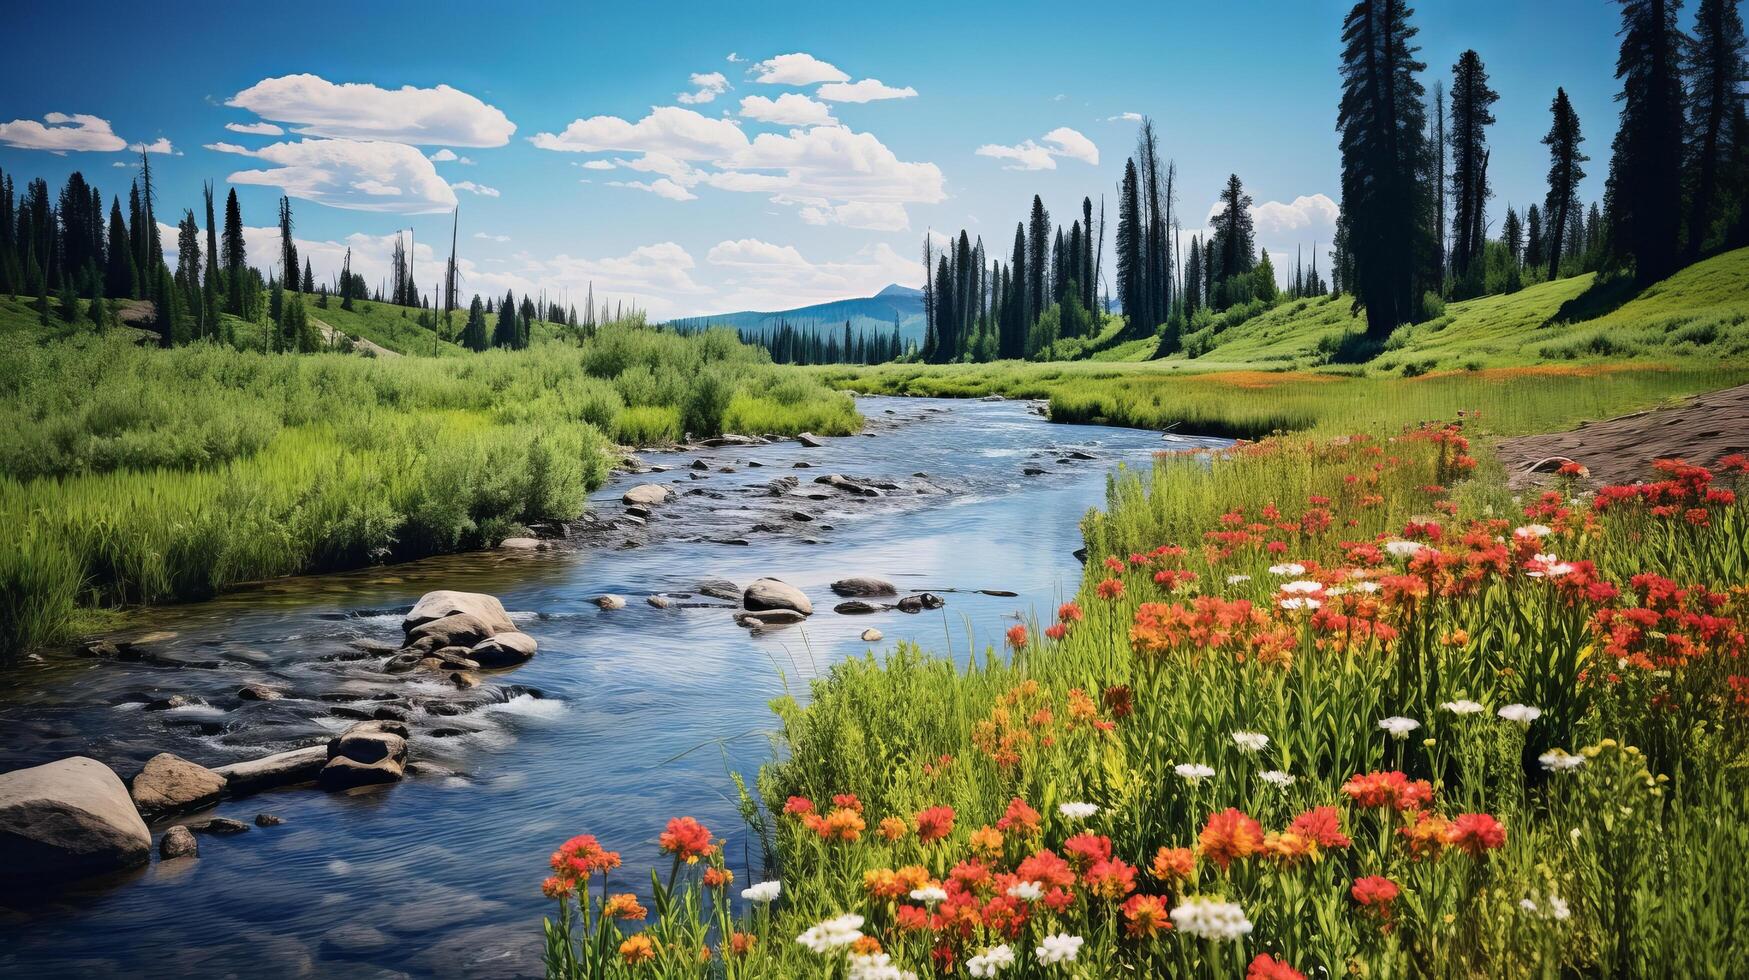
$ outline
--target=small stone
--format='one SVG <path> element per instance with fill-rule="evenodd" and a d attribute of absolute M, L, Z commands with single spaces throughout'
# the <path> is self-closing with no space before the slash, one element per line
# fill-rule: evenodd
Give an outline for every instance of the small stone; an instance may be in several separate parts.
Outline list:
<path fill-rule="evenodd" d="M 667 597 L 660 595 L 649 595 L 646 600 L 647 604 L 655 608 L 662 609 L 666 609 L 671 605 L 670 601 Z"/>
<path fill-rule="evenodd" d="M 192 832 L 185 826 L 174 826 L 165 832 L 159 843 L 159 852 L 162 859 L 167 860 L 184 857 L 198 857 L 198 843 Z"/>
<path fill-rule="evenodd" d="M 198 833 L 223 836 L 246 832 L 249 828 L 248 824 L 231 818 L 215 817 L 204 821 L 188 825 L 188 829 Z"/>
<path fill-rule="evenodd" d="M 284 696 L 280 691 L 258 684 L 247 684 L 238 689 L 237 696 L 240 700 L 253 701 L 271 701 L 280 699 Z"/>
<path fill-rule="evenodd" d="M 623 609 L 626 604 L 624 598 L 620 596 L 611 594 L 605 594 L 593 599 L 594 603 L 600 608 L 604 610 L 616 610 Z"/>
<path fill-rule="evenodd" d="M 872 643 L 882 641 L 883 635 L 880 630 L 872 628 L 864 630 L 861 635 L 861 639 L 865 642 Z"/>
<path fill-rule="evenodd" d="M 257 827 L 268 827 L 282 825 L 284 822 L 282 818 L 274 814 L 263 812 L 256 815 L 253 821 Z"/>

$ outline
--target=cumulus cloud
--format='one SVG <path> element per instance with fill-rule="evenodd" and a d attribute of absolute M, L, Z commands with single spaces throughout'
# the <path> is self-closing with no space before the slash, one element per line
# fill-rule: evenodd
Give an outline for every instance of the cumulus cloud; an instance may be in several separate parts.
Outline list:
<path fill-rule="evenodd" d="M 410 85 L 388 90 L 369 83 L 335 83 L 313 74 L 298 74 L 265 79 L 237 93 L 225 104 L 249 110 L 265 119 L 291 125 L 295 134 L 428 145 L 494 147 L 506 144 L 516 128 L 500 110 L 467 93 L 445 84 L 422 89 Z"/>
<path fill-rule="evenodd" d="M 456 161 L 459 157 L 453 151 L 447 148 L 443 148 L 429 155 L 428 159 L 437 162 L 449 162 Z"/>
<path fill-rule="evenodd" d="M 135 153 L 140 153 L 170 155 L 183 155 L 181 151 L 175 150 L 169 138 L 161 137 L 151 143 L 139 142 L 128 145 L 127 149 Z"/>
<path fill-rule="evenodd" d="M 712 247 L 705 258 L 708 264 L 724 272 L 724 294 L 718 297 L 716 311 L 727 309 L 777 309 L 825 301 L 871 295 L 892 282 L 915 286 L 923 280 L 922 266 L 916 259 L 903 257 L 884 242 L 862 249 L 845 260 L 833 262 L 811 262 L 796 247 L 748 238 L 723 241 Z"/>
<path fill-rule="evenodd" d="M 694 91 L 677 94 L 676 99 L 683 104 L 701 104 L 711 102 L 730 87 L 725 75 L 720 72 L 709 73 L 693 73 L 690 77 L 690 83 L 694 87 Z"/>
<path fill-rule="evenodd" d="M 495 198 L 500 197 L 500 190 L 470 181 L 461 181 L 450 184 L 452 189 L 465 191 L 480 196 Z"/>
<path fill-rule="evenodd" d="M 697 196 L 689 191 L 686 187 L 671 178 L 664 177 L 650 182 L 638 181 L 609 181 L 610 186 L 642 190 L 670 200 L 679 201 L 695 200 Z"/>
<path fill-rule="evenodd" d="M 777 56 L 757 63 L 753 69 L 755 81 L 765 84 L 780 84 L 802 86 L 820 83 L 849 82 L 849 76 L 835 66 L 805 53 L 791 53 Z"/>
<path fill-rule="evenodd" d="M 1289 203 L 1269 201 L 1254 206 L 1251 210 L 1259 239 L 1278 244 L 1312 235 L 1323 241 L 1329 241 L 1333 235 L 1339 214 L 1339 206 L 1327 195 L 1319 193 L 1308 196 L 1299 196 Z"/>
<path fill-rule="evenodd" d="M 751 139 L 731 121 L 704 116 L 692 110 L 671 106 L 655 108 L 636 123 L 608 115 L 575 120 L 560 133 L 538 133 L 530 140 L 539 148 L 572 152 L 622 151 L 643 154 L 637 159 L 615 159 L 612 165 L 662 174 L 669 182 L 625 182 L 620 185 L 684 201 L 693 198 L 692 189 L 702 185 L 721 191 L 766 194 L 776 203 L 812 210 L 805 220 L 891 230 L 906 228 L 894 206 L 945 200 L 945 180 L 934 163 L 902 161 L 872 134 L 855 132 L 841 125 L 820 125 L 778 133 L 762 133 Z M 583 165 L 592 169 L 610 169 L 590 162 Z"/>
<path fill-rule="evenodd" d="M 270 169 L 241 170 L 228 175 L 231 183 L 279 187 L 288 196 L 344 209 L 403 214 L 433 213 L 451 210 L 457 203 L 453 190 L 437 173 L 431 161 L 413 147 L 400 143 L 330 139 L 308 139 L 296 142 L 280 142 L 255 150 L 224 143 L 208 144 L 209 149 L 248 156 L 275 166 Z"/>
<path fill-rule="evenodd" d="M 248 135 L 277 136 L 283 135 L 284 129 L 276 124 L 264 122 L 244 123 L 231 122 L 226 124 L 225 128 L 230 131 Z"/>
<path fill-rule="evenodd" d="M 19 119 L 0 124 L 0 143 L 13 148 L 46 150 L 58 153 L 77 151 L 115 152 L 126 148 L 126 141 L 114 134 L 110 122 L 95 115 L 51 112 L 45 115 L 42 121 Z"/>
<path fill-rule="evenodd" d="M 798 93 L 784 93 L 774 100 L 764 96 L 748 96 L 741 100 L 740 116 L 758 121 L 781 125 L 800 126 L 831 125 L 835 123 L 829 106 Z"/>
<path fill-rule="evenodd" d="M 1081 133 L 1068 127 L 1058 127 L 1036 141 L 1029 139 L 1015 145 L 985 144 L 975 151 L 977 155 L 1011 161 L 1004 169 L 1017 170 L 1056 170 L 1056 158 L 1061 157 L 1096 165 L 1099 158 L 1097 146 Z"/>
<path fill-rule="evenodd" d="M 838 225 L 857 229 L 883 231 L 903 231 L 909 228 L 908 214 L 902 205 L 894 203 L 870 202 L 854 202 L 841 205 L 810 206 L 802 208 L 797 214 L 805 223 L 813 225 Z"/>
<path fill-rule="evenodd" d="M 615 164 L 609 160 L 597 159 L 581 162 L 580 166 L 585 169 L 596 170 L 610 170 L 615 169 Z"/>
<path fill-rule="evenodd" d="M 917 96 L 917 91 L 910 86 L 900 87 L 888 86 L 873 77 L 852 83 L 835 82 L 821 85 L 816 91 L 817 97 L 829 101 L 855 103 L 866 103 L 872 101 L 911 98 Z"/>

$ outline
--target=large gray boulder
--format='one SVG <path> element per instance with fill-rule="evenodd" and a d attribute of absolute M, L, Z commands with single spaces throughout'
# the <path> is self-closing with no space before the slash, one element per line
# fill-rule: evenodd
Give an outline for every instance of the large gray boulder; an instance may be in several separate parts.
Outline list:
<path fill-rule="evenodd" d="M 868 576 L 853 576 L 832 582 L 830 587 L 837 595 L 848 597 L 892 596 L 897 594 L 896 586 L 885 580 Z"/>
<path fill-rule="evenodd" d="M 144 816 L 151 819 L 207 809 L 218 803 L 226 785 L 226 777 L 168 752 L 153 756 L 132 780 L 131 797 L 138 811 Z"/>
<path fill-rule="evenodd" d="M 372 721 L 353 726 L 330 740 L 328 747 L 328 760 L 321 770 L 318 779 L 319 785 L 327 791 L 339 791 L 365 786 L 398 782 L 404 777 L 407 757 L 406 725 L 391 721 Z"/>
<path fill-rule="evenodd" d="M 138 866 L 149 860 L 152 840 L 121 779 L 107 766 L 91 758 L 75 756 L 39 766 L 0 774 L 0 879 L 75 878 Z"/>
<path fill-rule="evenodd" d="M 630 488 L 622 494 L 622 502 L 627 505 L 646 506 L 654 506 L 664 503 L 668 498 L 670 492 L 666 485 L 654 483 L 645 483 Z"/>
<path fill-rule="evenodd" d="M 533 637 L 521 632 L 508 632 L 495 635 L 475 645 L 468 653 L 468 659 L 474 661 L 478 667 L 491 668 L 501 668 L 517 666 L 532 658 L 537 648 L 537 643 Z"/>
<path fill-rule="evenodd" d="M 214 768 L 213 772 L 225 778 L 227 791 L 234 796 L 244 795 L 272 788 L 309 782 L 315 779 L 328 759 L 328 750 L 324 744 L 279 753 L 261 758 Z"/>
<path fill-rule="evenodd" d="M 428 639 L 436 640 L 436 649 L 447 647 L 461 647 L 468 648 L 498 633 L 514 631 L 513 625 L 510 630 L 496 629 L 471 613 L 458 613 L 419 625 L 408 632 L 409 645 L 421 644 Z"/>
<path fill-rule="evenodd" d="M 804 616 L 811 615 L 813 611 L 812 603 L 800 589 L 774 578 L 761 578 L 749 585 L 744 592 L 742 598 L 743 606 L 749 611 L 792 610 Z"/>
<path fill-rule="evenodd" d="M 440 590 L 425 594 L 403 620 L 403 630 L 409 632 L 426 623 L 458 614 L 472 615 L 487 627 L 491 633 L 513 630 L 516 628 L 498 599 L 490 595 L 446 590 Z"/>

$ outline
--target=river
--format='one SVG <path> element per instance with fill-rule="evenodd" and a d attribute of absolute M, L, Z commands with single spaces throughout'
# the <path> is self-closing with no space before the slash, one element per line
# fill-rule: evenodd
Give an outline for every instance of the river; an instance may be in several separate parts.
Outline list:
<path fill-rule="evenodd" d="M 1158 432 L 1048 423 L 1026 403 L 861 397 L 868 432 L 809 449 L 796 442 L 641 455 L 664 471 L 616 475 L 590 499 L 599 526 L 554 550 L 460 555 L 344 574 L 276 581 L 200 603 L 142 611 L 126 625 L 148 655 L 137 662 L 89 659 L 69 650 L 9 668 L 0 696 L 0 771 L 85 753 L 129 776 L 160 750 L 213 766 L 312 742 L 352 723 L 332 711 L 387 698 L 412 710 L 413 756 L 465 775 L 415 777 L 381 791 L 346 796 L 294 788 L 223 803 L 211 816 L 279 815 L 284 824 L 200 839 L 201 854 L 0 908 L 0 976 L 517 976 L 540 973 L 540 918 L 550 907 L 537 893 L 548 853 L 570 835 L 589 831 L 626 856 L 619 883 L 633 889 L 657 860 L 655 837 L 669 816 L 693 814 L 724 839 L 739 881 L 748 881 L 749 838 L 736 813 L 730 769 L 753 777 L 772 753 L 770 699 L 787 691 L 805 699 L 807 684 L 835 661 L 867 651 L 863 629 L 883 631 L 877 650 L 906 640 L 955 657 L 997 646 L 1020 615 L 1047 621 L 1080 581 L 1078 520 L 1103 500 L 1106 477 L 1117 465 L 1144 466 L 1154 451 L 1218 440 L 1163 442 Z M 381 674 L 381 657 L 358 659 L 357 640 L 399 641 L 401 615 L 423 592 L 443 588 L 493 593 L 541 646 L 535 659 L 466 694 L 460 715 L 425 710 L 460 697 L 436 680 Z M 707 576 L 745 583 L 768 574 L 804 589 L 817 611 L 804 625 L 754 633 L 736 625 L 727 609 L 647 605 L 651 593 L 689 593 Z M 885 577 L 905 592 L 936 591 L 947 605 L 921 614 L 837 615 L 828 583 L 857 573 Z M 668 481 L 679 494 L 641 527 L 621 519 L 627 486 Z M 877 496 L 851 496 L 813 481 L 829 472 L 889 488 Z M 265 683 L 291 695 L 275 702 L 239 701 L 243 683 Z M 605 592 L 625 596 L 626 608 L 601 611 L 589 600 Z M 181 693 L 198 702 L 154 711 L 147 703 Z"/>

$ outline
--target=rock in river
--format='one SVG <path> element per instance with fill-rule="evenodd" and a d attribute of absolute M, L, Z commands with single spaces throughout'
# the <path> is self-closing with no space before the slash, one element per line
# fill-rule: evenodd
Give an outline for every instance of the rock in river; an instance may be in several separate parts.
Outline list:
<path fill-rule="evenodd" d="M 883 636 L 880 630 L 872 628 L 864 630 L 861 635 L 861 639 L 865 642 L 873 643 L 882 640 Z"/>
<path fill-rule="evenodd" d="M 443 590 L 426 593 L 403 620 L 403 630 L 410 633 L 418 627 L 430 622 L 459 614 L 466 614 L 474 617 L 488 629 L 487 635 L 516 628 L 498 599 L 490 595 Z"/>
<path fill-rule="evenodd" d="M 39 766 L 0 774 L 0 879 L 75 878 L 133 867 L 149 861 L 151 837 L 120 778 L 109 767 L 91 758 L 75 756 Z"/>
<path fill-rule="evenodd" d="M 328 760 L 321 770 L 317 780 L 323 789 L 333 791 L 398 782 L 403 778 L 407 756 L 406 727 L 397 723 L 378 721 L 356 725 L 332 739 L 328 746 Z"/>
<path fill-rule="evenodd" d="M 411 647 L 428 637 L 436 640 L 434 649 L 449 647 L 471 647 L 498 633 L 515 631 L 513 625 L 507 628 L 494 628 L 472 614 L 459 613 L 422 624 L 409 631 L 407 639 Z"/>
<path fill-rule="evenodd" d="M 825 444 L 821 438 L 809 432 L 803 432 L 796 435 L 796 440 L 804 446 L 810 448 L 822 448 Z"/>
<path fill-rule="evenodd" d="M 834 608 L 835 613 L 847 615 L 854 615 L 869 614 L 884 611 L 890 607 L 883 604 L 872 603 L 865 600 L 854 599 L 839 603 Z"/>
<path fill-rule="evenodd" d="M 213 771 L 227 780 L 226 787 L 232 796 L 244 795 L 271 788 L 307 782 L 315 779 L 328 759 L 328 751 L 322 744 L 274 754 L 258 759 L 217 767 Z"/>
<path fill-rule="evenodd" d="M 185 826 L 173 826 L 166 831 L 159 843 L 160 858 L 167 860 L 183 857 L 198 857 L 198 843 L 192 832 Z"/>
<path fill-rule="evenodd" d="M 152 757 L 132 782 L 131 797 L 138 811 L 145 817 L 153 818 L 202 810 L 217 804 L 226 786 L 226 777 L 167 752 Z"/>
<path fill-rule="evenodd" d="M 775 578 L 761 578 L 749 585 L 741 597 L 745 608 L 750 611 L 791 610 L 805 616 L 813 614 L 813 607 L 807 596 L 795 587 Z"/>
<path fill-rule="evenodd" d="M 467 656 L 479 666 L 487 668 L 500 668 L 516 666 L 532 658 L 537 648 L 537 642 L 527 634 L 519 632 L 508 632 L 498 634 L 483 641 L 472 647 Z"/>
<path fill-rule="evenodd" d="M 627 505 L 650 507 L 664 503 L 669 495 L 669 490 L 664 484 L 646 483 L 632 487 L 622 494 L 622 502 Z"/>
<path fill-rule="evenodd" d="M 833 592 L 841 596 L 850 597 L 888 596 L 897 594 L 896 588 L 889 582 L 878 578 L 863 576 L 854 576 L 835 581 L 830 586 Z"/>
<path fill-rule="evenodd" d="M 623 597 L 612 594 L 603 594 L 592 601 L 600 608 L 604 610 L 616 610 L 625 608 L 626 603 Z"/>
<path fill-rule="evenodd" d="M 738 614 L 735 619 L 739 625 L 752 628 L 789 625 L 804 621 L 807 617 L 799 612 L 787 609 L 771 609 L 773 610 L 745 611 Z"/>
<path fill-rule="evenodd" d="M 703 580 L 697 587 L 696 591 L 703 595 L 714 598 L 732 601 L 741 601 L 743 590 L 733 582 L 726 579 L 716 578 Z"/>

